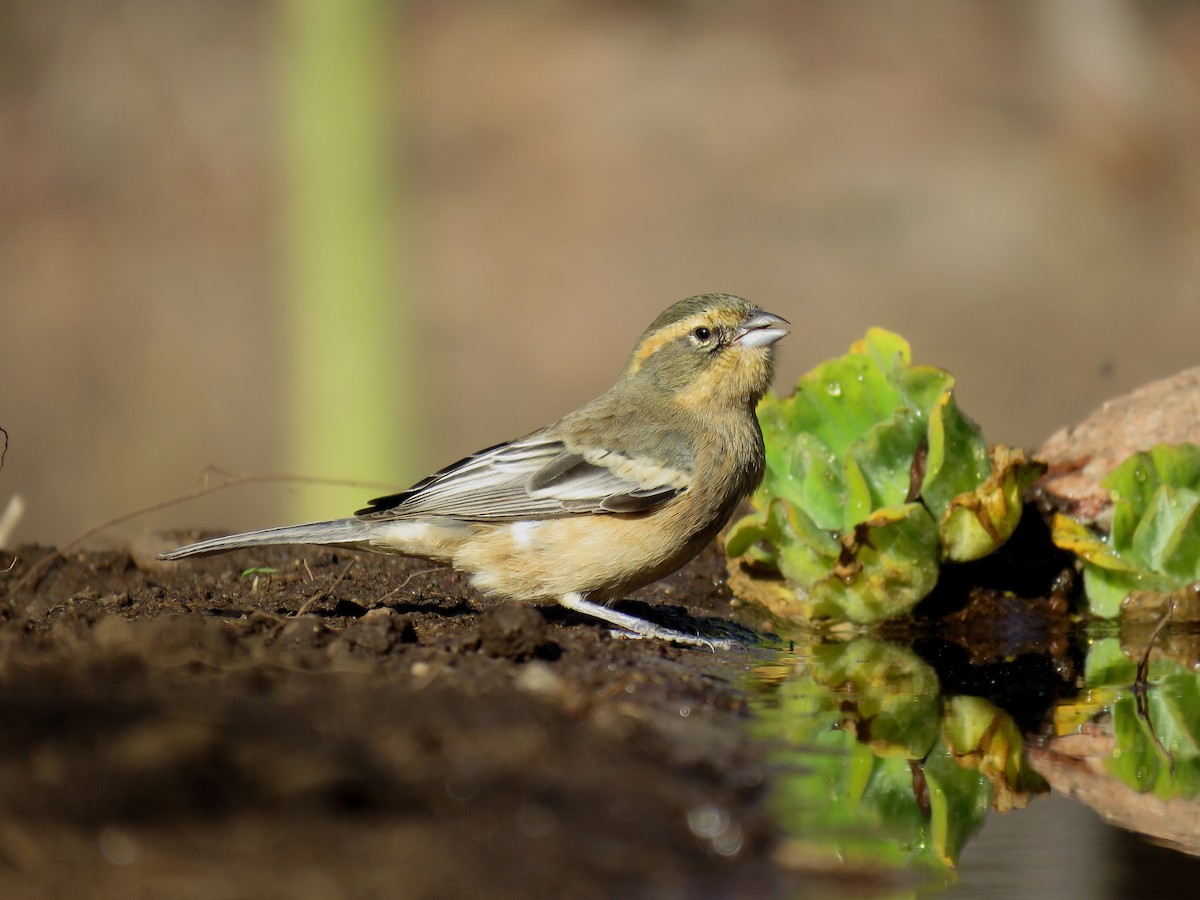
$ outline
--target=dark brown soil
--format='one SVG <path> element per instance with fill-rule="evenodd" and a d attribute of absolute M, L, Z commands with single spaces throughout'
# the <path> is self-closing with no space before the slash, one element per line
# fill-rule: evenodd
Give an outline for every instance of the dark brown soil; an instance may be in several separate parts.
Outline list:
<path fill-rule="evenodd" d="M 612 637 L 604 626 L 564 611 L 485 603 L 455 573 L 426 563 L 323 550 L 241 552 L 176 566 L 153 562 L 147 545 L 129 552 L 58 553 L 30 546 L 0 563 L 0 649 L 0 897 L 369 897 L 780 896 L 794 890 L 770 863 L 775 836 L 765 811 L 765 777 L 759 749 L 745 736 L 742 679 L 756 651 L 711 652 Z M 719 630 L 732 611 L 719 555 L 712 549 L 680 573 L 620 607 L 679 629 Z"/>

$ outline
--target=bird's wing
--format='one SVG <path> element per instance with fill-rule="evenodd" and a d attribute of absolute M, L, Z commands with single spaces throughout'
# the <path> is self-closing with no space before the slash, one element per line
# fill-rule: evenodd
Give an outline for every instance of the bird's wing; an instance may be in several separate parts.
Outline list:
<path fill-rule="evenodd" d="M 570 450 L 562 440 L 546 435 L 539 434 L 482 450 L 426 478 L 404 492 L 376 499 L 356 515 L 369 519 L 400 519 L 435 516 L 482 522 L 565 516 L 582 513 L 624 513 L 644 511 L 663 504 L 689 486 L 690 474 L 609 450 L 602 449 Z"/>

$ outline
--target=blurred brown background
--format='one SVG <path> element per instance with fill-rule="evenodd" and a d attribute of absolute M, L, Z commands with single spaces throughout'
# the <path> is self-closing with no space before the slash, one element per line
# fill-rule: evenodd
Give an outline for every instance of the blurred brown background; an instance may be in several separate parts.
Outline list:
<path fill-rule="evenodd" d="M 959 400 L 992 440 L 1030 446 L 1111 396 L 1196 363 L 1200 306 L 1200 5 L 1188 2 L 836 3 L 751 2 L 425 3 L 397 5 L 389 18 L 388 110 L 397 139 L 387 158 L 397 176 L 396 302 L 411 306 L 423 415 L 401 424 L 417 448 L 414 460 L 388 476 L 398 487 L 476 448 L 531 430 L 607 389 L 643 326 L 667 303 L 701 291 L 735 291 L 792 320 L 795 333 L 782 345 L 778 389 L 877 323 L 906 335 L 918 360 L 950 368 L 959 377 Z M 0 481 L 0 508 L 17 492 L 29 505 L 14 539 L 63 542 L 93 523 L 192 489 L 206 464 L 246 473 L 286 472 L 281 244 L 286 189 L 280 173 L 278 4 L 209 0 L 60 0 L 54 3 L 0 2 L 0 416 L 12 440 Z M 295 498 L 278 486 L 233 490 L 135 522 L 116 535 L 158 526 L 250 527 L 279 523 Z M 373 495 L 359 488 L 332 498 L 324 515 L 342 515 Z M 386 400 L 345 442 L 367 441 L 389 413 Z M 362 473 L 337 469 L 307 474 L 352 478 Z"/>

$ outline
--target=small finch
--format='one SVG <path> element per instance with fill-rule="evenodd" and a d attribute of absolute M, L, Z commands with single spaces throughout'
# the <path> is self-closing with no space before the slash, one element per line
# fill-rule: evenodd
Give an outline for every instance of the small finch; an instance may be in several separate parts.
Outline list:
<path fill-rule="evenodd" d="M 682 567 L 712 540 L 764 475 L 764 445 L 754 409 L 772 381 L 774 343 L 788 333 L 787 321 L 731 294 L 706 294 L 679 301 L 660 314 L 639 339 L 617 382 L 607 393 L 534 433 L 478 452 L 422 480 L 403 492 L 377 499 L 350 518 L 273 528 L 201 541 L 161 555 L 166 560 L 264 545 L 332 545 L 435 560 L 469 574 L 473 586 L 485 594 L 539 604 L 554 603 L 600 619 L 628 635 L 710 646 L 712 641 L 675 631 L 609 607 L 613 601 Z"/>

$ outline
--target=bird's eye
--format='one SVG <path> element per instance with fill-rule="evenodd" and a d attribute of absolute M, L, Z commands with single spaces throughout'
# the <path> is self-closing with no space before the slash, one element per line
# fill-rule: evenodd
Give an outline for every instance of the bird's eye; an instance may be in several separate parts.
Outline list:
<path fill-rule="evenodd" d="M 698 342 L 705 342 L 710 339 L 712 332 L 707 326 L 698 326 L 692 333 Z"/>

